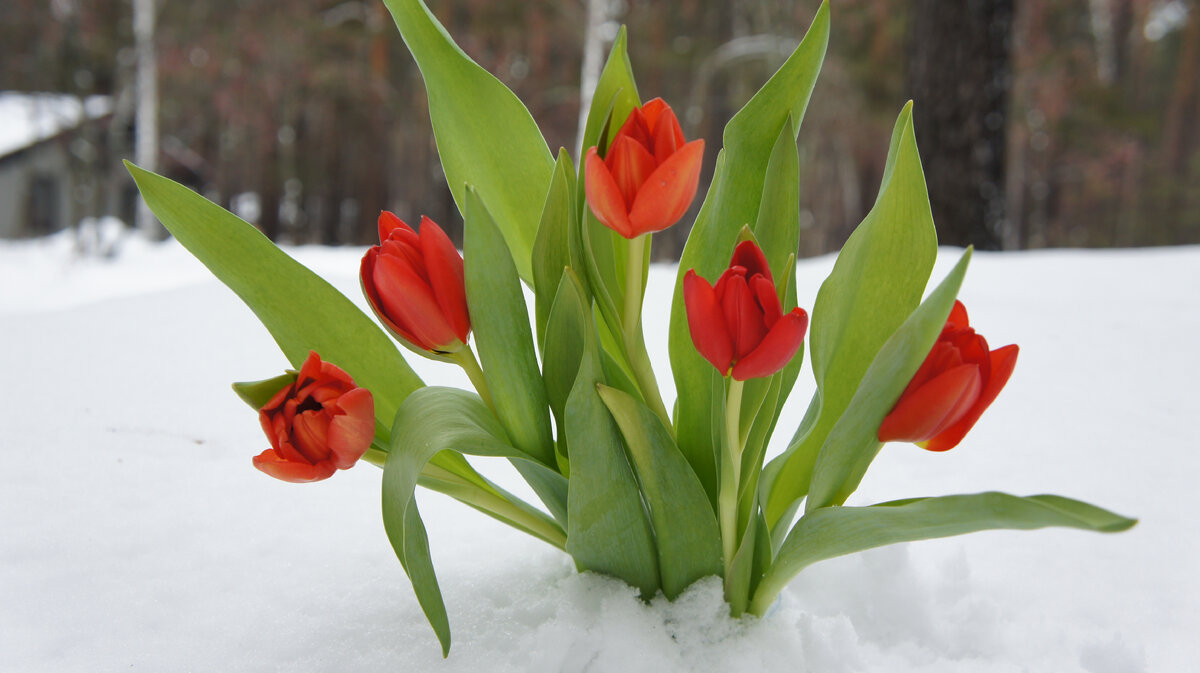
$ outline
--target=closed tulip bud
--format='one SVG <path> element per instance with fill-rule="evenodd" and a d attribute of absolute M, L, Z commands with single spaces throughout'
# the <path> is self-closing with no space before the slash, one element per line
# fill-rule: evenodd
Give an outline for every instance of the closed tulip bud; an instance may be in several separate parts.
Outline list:
<path fill-rule="evenodd" d="M 391 212 L 383 211 L 378 220 L 380 244 L 369 249 L 361 261 L 360 280 L 369 303 L 383 324 L 398 338 L 418 350 L 436 354 L 454 353 L 463 347 L 470 331 L 470 321 L 467 308 L 462 257 L 442 229 L 427 217 L 422 217 L 418 234 Z"/>
<path fill-rule="evenodd" d="M 316 352 L 311 352 L 293 381 L 279 390 L 259 411 L 260 421 L 272 447 L 254 458 L 255 467 L 269 475 L 288 482 L 312 482 L 328 478 L 338 469 L 346 469 L 354 465 L 371 445 L 376 430 L 373 397 L 367 389 L 358 387 L 348 374 L 332 364 L 322 361 Z"/>
<path fill-rule="evenodd" d="M 881 442 L 911 442 L 931 451 L 944 451 L 955 447 L 973 426 L 999 393 L 1012 374 L 1019 351 L 1017 344 L 990 350 L 985 339 L 971 328 L 966 310 L 961 302 L 956 301 L 949 317 L 935 344 L 889 414 L 883 419 L 877 436 Z"/>
<path fill-rule="evenodd" d="M 762 250 L 752 241 L 747 240 L 737 245 L 728 269 L 721 275 L 714 287 L 692 270 L 685 274 L 683 290 L 690 335 L 698 352 L 724 375 L 730 374 L 738 381 L 769 376 L 783 368 L 794 356 L 802 344 L 808 324 L 808 314 L 799 307 L 784 315 L 775 284 Z"/>
<path fill-rule="evenodd" d="M 704 146 L 703 139 L 686 142 L 675 114 L 665 102 L 657 98 L 633 110 L 617 133 L 602 159 L 596 147 L 588 149 L 585 162 L 587 202 L 598 220 L 624 237 L 630 239 L 649 232 L 660 231 L 676 223 L 688 209 L 697 190 Z"/>

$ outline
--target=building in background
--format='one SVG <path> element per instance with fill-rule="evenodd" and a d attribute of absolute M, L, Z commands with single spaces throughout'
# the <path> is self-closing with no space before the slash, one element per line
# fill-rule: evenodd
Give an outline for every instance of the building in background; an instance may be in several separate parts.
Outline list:
<path fill-rule="evenodd" d="M 126 222 L 130 220 L 136 193 L 130 180 L 109 151 L 113 116 L 111 98 L 104 96 L 94 96 L 83 99 L 66 94 L 0 92 L 0 238 L 12 239 L 45 235 L 75 226 L 82 218 L 113 214 Z"/>

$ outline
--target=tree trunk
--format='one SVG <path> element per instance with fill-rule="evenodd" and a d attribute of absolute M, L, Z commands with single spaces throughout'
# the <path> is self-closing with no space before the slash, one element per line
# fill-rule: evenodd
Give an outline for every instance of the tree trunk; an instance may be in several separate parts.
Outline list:
<path fill-rule="evenodd" d="M 999 249 L 1007 225 L 1005 169 L 1008 95 L 1011 82 L 1011 38 L 1015 0 L 913 0 L 909 39 L 908 88 L 915 103 L 914 120 L 934 216 L 942 244 Z"/>
<path fill-rule="evenodd" d="M 154 43 L 156 0 L 133 0 L 133 24 L 137 69 L 136 81 L 137 101 L 135 116 L 135 156 L 139 167 L 149 171 L 157 171 L 158 139 L 158 104 L 156 52 Z M 139 199 L 136 226 L 146 237 L 161 239 L 165 233 L 144 202 Z"/>

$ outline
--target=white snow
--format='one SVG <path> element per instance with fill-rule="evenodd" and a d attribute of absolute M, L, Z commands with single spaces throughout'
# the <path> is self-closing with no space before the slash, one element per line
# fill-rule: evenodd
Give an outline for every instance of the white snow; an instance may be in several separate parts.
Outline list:
<path fill-rule="evenodd" d="M 78 126 L 84 118 L 94 119 L 109 113 L 113 107 L 109 96 L 90 96 L 83 99 L 66 94 L 48 93 L 26 93 L 10 91 L 0 91 L 0 157 L 4 156 L 54 136 L 61 132 Z"/>
<path fill-rule="evenodd" d="M 1158 673 L 1195 670 L 1200 629 L 1198 442 L 1200 351 L 1200 248 L 977 254 L 962 295 L 979 330 L 996 346 L 1016 341 L 1023 348 L 1014 379 L 962 446 L 942 455 L 899 444 L 886 447 L 852 502 L 997 489 L 1022 494 L 1049 492 L 1081 498 L 1142 519 L 1131 532 L 1109 536 L 1069 530 L 988 533 L 892 547 L 817 564 L 800 575 L 766 619 L 733 621 L 724 616 L 718 582 L 703 581 L 675 603 L 638 601 L 632 589 L 615 580 L 575 573 L 567 556 L 434 493 L 420 496 L 455 638 L 445 662 L 381 528 L 377 469 L 365 464 L 313 486 L 281 483 L 253 470 L 249 459 L 266 446 L 255 416 L 228 389 L 229 382 L 274 376 L 287 364 L 249 311 L 176 244 L 125 243 L 115 261 L 73 258 L 67 237 L 46 240 L 0 243 L 0 339 L 5 385 L 0 386 L 0 456 L 0 670 L 25 672 L 160 671 L 493 671 L 641 672 L 698 671 Z M 291 251 L 358 302 L 358 250 L 302 248 Z M 833 259 L 826 256 L 798 264 L 802 303 L 808 308 Z M 664 335 L 666 310 L 650 311 L 648 336 L 669 398 Z M 785 443 L 812 391 L 805 372 L 776 439 Z M 467 380 L 452 369 L 412 358 L 426 381 L 465 386 Z M 665 306 L 674 269 L 652 269 L 649 306 Z M 936 276 L 940 278 L 959 251 L 943 249 Z M 512 474 L 489 462 L 489 470 L 508 483 Z"/>

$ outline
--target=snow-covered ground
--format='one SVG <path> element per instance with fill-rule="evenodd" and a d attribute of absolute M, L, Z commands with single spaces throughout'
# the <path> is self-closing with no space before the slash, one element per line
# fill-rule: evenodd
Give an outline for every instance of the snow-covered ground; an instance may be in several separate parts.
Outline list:
<path fill-rule="evenodd" d="M 630 588 L 607 578 L 576 575 L 567 556 L 433 493 L 420 499 L 454 633 L 452 655 L 445 662 L 382 531 L 376 468 L 366 464 L 315 485 L 282 484 L 252 469 L 250 459 L 266 446 L 255 416 L 228 389 L 230 381 L 272 377 L 287 364 L 249 311 L 177 245 L 129 241 L 113 261 L 74 259 L 67 238 L 0 244 L 0 429 L 0 671 L 175 671 L 798 671 L 1135 673 L 1195 671 L 1200 657 L 1200 510 L 1197 378 L 1200 374 L 1200 248 L 977 254 L 962 294 L 977 327 L 993 344 L 1020 343 L 1021 360 L 1010 384 L 963 445 L 944 455 L 889 444 L 852 502 L 997 489 L 1020 494 L 1051 492 L 1081 498 L 1142 519 L 1131 532 L 1109 536 L 1070 530 L 988 533 L 887 548 L 818 564 L 800 575 L 766 619 L 734 622 L 724 616 L 717 582 L 703 582 L 675 603 L 641 604 Z M 293 253 L 358 301 L 357 264 L 362 250 L 302 248 Z M 808 307 L 833 258 L 824 256 L 798 265 L 802 304 Z M 651 311 L 648 334 L 669 396 L 664 348 L 665 311 Z M 414 357 L 414 365 L 428 382 L 466 386 L 458 372 Z M 666 306 L 673 268 L 653 269 L 649 306 Z M 794 427 L 812 389 L 804 373 L 782 426 Z M 944 249 L 937 277 L 958 254 Z"/>

